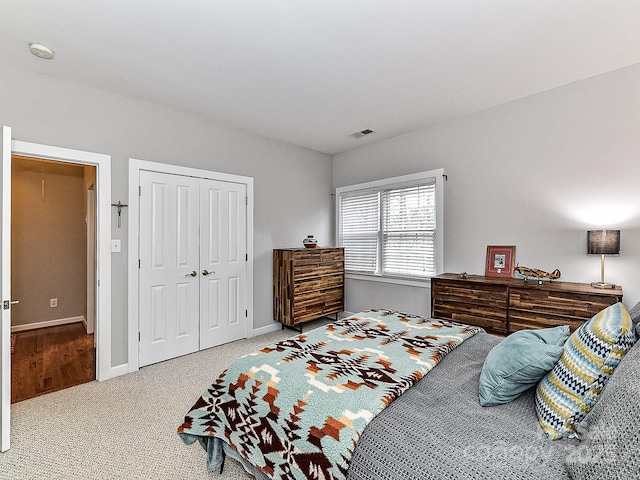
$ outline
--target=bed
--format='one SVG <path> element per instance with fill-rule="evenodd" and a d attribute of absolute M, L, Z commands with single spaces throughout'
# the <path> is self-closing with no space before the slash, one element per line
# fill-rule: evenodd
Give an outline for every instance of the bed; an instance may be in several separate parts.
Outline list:
<path fill-rule="evenodd" d="M 235 458 L 257 479 L 280 478 L 302 478 L 366 480 L 377 479 L 460 479 L 498 478 L 513 479 L 583 478 L 639 478 L 640 465 L 635 452 L 638 447 L 638 423 L 640 419 L 640 387 L 637 374 L 640 368 L 640 343 L 635 344 L 619 365 L 595 407 L 578 428 L 581 438 L 567 438 L 551 442 L 540 427 L 536 414 L 534 387 L 509 403 L 491 407 L 481 407 L 478 401 L 478 381 L 487 354 L 503 340 L 476 328 L 437 320 L 435 330 L 445 331 L 442 336 L 432 335 L 433 320 L 386 311 L 372 311 L 377 315 L 399 317 L 408 325 L 428 325 L 429 346 L 421 356 L 413 346 L 408 349 L 414 365 L 423 363 L 424 357 L 439 357 L 433 362 L 424 362 L 409 382 L 405 373 L 391 400 L 347 440 L 352 445 L 338 453 L 339 459 L 332 468 L 308 468 L 307 473 L 278 469 L 261 458 L 258 462 L 243 450 L 243 443 L 253 443 L 242 435 L 256 426 L 232 435 L 229 431 L 215 434 L 214 430 L 223 428 L 210 420 L 214 410 L 225 411 L 225 402 L 211 401 L 213 391 L 222 388 L 220 380 L 206 391 L 186 416 L 178 432 L 186 443 L 199 442 L 206 450 L 207 469 L 214 470 L 223 467 L 226 455 Z M 373 314 L 362 312 L 331 329 L 341 328 Z M 250 424 L 247 416 L 238 417 L 238 410 L 233 410 L 232 422 Z M 327 434 L 328 429 L 319 437 L 340 437 L 342 425 Z M 294 433 L 300 419 L 291 414 L 287 420 Z M 640 307 L 636 306 L 631 312 L 636 323 L 640 318 Z M 254 395 L 249 402 L 253 405 L 260 400 Z M 273 398 L 266 395 L 267 401 L 274 408 Z M 329 449 L 326 444 L 318 444 L 320 450 Z M 278 347 L 270 346 L 267 350 L 273 351 Z M 229 383 L 238 388 L 238 381 Z"/>

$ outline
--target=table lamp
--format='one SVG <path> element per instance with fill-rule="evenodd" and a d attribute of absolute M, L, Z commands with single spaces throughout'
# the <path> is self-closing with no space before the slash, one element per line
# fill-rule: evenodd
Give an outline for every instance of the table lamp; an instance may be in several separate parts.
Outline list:
<path fill-rule="evenodd" d="M 593 230 L 587 232 L 587 254 L 601 255 L 601 281 L 591 283 L 592 286 L 598 288 L 615 288 L 614 284 L 605 283 L 604 276 L 605 255 L 616 255 L 620 253 L 620 230 Z"/>

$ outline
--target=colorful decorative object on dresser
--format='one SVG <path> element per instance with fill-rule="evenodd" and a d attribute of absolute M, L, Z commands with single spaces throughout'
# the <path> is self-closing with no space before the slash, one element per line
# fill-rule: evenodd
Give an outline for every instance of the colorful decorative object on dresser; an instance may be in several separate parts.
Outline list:
<path fill-rule="evenodd" d="M 597 288 L 612 288 L 616 285 L 604 282 L 604 277 L 605 255 L 618 255 L 620 252 L 620 230 L 593 230 L 587 232 L 587 254 L 601 255 L 601 281 L 591 283 L 591 285 Z"/>
<path fill-rule="evenodd" d="M 550 281 L 558 279 L 561 277 L 561 273 L 559 269 L 556 269 L 551 272 L 548 272 L 535 268 L 516 265 L 514 272 L 520 274 L 526 282 L 529 278 L 539 280 L 539 284 L 544 278 Z"/>
<path fill-rule="evenodd" d="M 509 277 L 513 277 L 513 275 L 515 264 L 515 246 L 495 246 L 491 245 L 487 246 L 486 259 L 485 274 L 486 276 Z"/>
<path fill-rule="evenodd" d="M 311 235 L 309 235 L 304 239 L 303 240 L 303 246 L 307 248 L 316 248 L 318 245 L 318 240 L 313 237 L 315 236 Z"/>

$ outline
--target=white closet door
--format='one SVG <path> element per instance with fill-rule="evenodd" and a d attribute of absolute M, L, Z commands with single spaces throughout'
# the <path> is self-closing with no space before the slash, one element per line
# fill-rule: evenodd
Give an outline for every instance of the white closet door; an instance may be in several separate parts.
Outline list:
<path fill-rule="evenodd" d="M 247 282 L 246 241 L 246 185 L 233 183 L 202 179 L 200 185 L 200 208 L 201 212 L 200 245 L 201 278 L 200 283 L 200 348 L 204 349 L 246 337 Z"/>
<path fill-rule="evenodd" d="M 194 178 L 160 173 L 141 171 L 140 178 L 141 193 L 140 200 L 140 234 L 139 324 L 140 330 L 139 353 L 139 365 L 143 366 L 197 351 L 199 347 L 199 284 L 200 280 L 199 253 L 199 180 Z"/>

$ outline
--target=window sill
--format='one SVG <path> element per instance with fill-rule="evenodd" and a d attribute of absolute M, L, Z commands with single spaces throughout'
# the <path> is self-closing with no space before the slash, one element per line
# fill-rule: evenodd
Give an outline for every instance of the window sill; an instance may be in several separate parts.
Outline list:
<path fill-rule="evenodd" d="M 402 285 L 423 288 L 430 288 L 431 284 L 430 279 L 421 280 L 398 277 L 394 277 L 370 275 L 349 273 L 345 273 L 345 278 L 351 280 L 369 281 L 383 283 Z"/>

